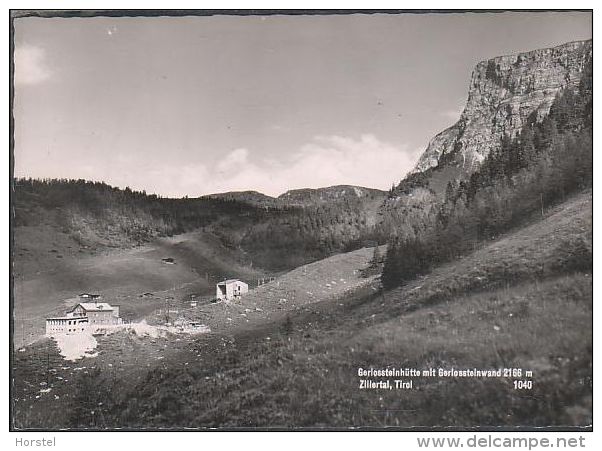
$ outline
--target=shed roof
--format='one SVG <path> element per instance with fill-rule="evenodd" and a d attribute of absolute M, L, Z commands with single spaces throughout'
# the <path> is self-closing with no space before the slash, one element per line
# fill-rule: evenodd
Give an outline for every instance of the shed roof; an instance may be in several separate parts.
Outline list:
<path fill-rule="evenodd" d="M 85 317 L 69 316 L 63 316 L 59 317 L 52 317 L 46 318 L 46 321 L 53 320 L 75 320 L 81 322 L 87 322 L 88 320 L 89 319 Z"/>
<path fill-rule="evenodd" d="M 237 282 L 243 283 L 245 283 L 238 279 L 229 279 L 218 283 L 218 285 L 225 285 Z"/>
<path fill-rule="evenodd" d="M 78 305 L 83 307 L 83 309 L 87 311 L 112 311 L 113 307 L 109 304 L 105 302 L 100 302 L 96 303 L 93 302 L 89 303 L 80 303 L 73 308 L 75 309 Z"/>

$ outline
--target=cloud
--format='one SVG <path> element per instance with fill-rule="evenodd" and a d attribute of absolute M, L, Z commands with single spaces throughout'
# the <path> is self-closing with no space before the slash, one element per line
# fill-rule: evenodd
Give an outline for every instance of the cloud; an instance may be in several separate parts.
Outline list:
<path fill-rule="evenodd" d="M 201 188 L 216 175 L 211 175 L 207 167 L 202 164 L 189 164 L 185 166 L 176 166 L 154 163 L 145 165 L 141 163 L 130 166 L 120 171 L 111 170 L 111 175 L 106 179 L 107 183 L 123 188 L 127 186 L 138 191 L 144 190 L 149 194 L 153 193 L 168 197 L 196 197 L 206 193 Z M 82 177 L 82 172 L 80 168 L 78 177 Z M 84 177 L 85 178 L 94 179 L 94 177 Z M 131 167 L 138 168 L 133 171 Z"/>
<path fill-rule="evenodd" d="M 371 134 L 363 134 L 358 139 L 333 135 L 316 137 L 310 142 L 300 147 L 297 151 L 282 159 L 253 159 L 251 151 L 243 148 L 236 149 L 228 154 L 210 171 L 204 171 L 205 180 L 197 178 L 195 191 L 201 190 L 203 194 L 227 191 L 246 190 L 256 190 L 271 195 L 278 195 L 290 189 L 309 187 L 313 188 L 343 184 L 349 184 L 384 189 L 388 189 L 393 182 L 398 182 L 414 165 L 419 155 L 418 151 L 411 151 L 405 146 L 397 146 L 381 141 Z M 197 174 L 204 172 L 197 169 Z"/>
<path fill-rule="evenodd" d="M 14 82 L 16 86 L 21 85 L 32 85 L 40 83 L 50 78 L 51 72 L 46 63 L 46 54 L 43 48 L 30 45 L 23 45 L 15 48 L 14 55 Z"/>
<path fill-rule="evenodd" d="M 406 145 L 396 145 L 382 141 L 370 133 L 356 138 L 332 135 L 328 136 L 318 136 L 291 152 L 284 153 L 277 158 L 264 158 L 246 148 L 237 148 L 227 153 L 215 163 L 199 160 L 167 164 L 162 159 L 142 158 L 125 152 L 110 159 L 102 157 L 94 164 L 85 165 L 76 163 L 65 166 L 50 156 L 43 174 L 29 173 L 23 169 L 34 165 L 21 159 L 15 170 L 17 174 L 26 176 L 80 178 L 91 180 L 102 180 L 114 186 L 125 187 L 169 197 L 195 197 L 207 194 L 230 191 L 256 190 L 272 196 L 277 196 L 290 189 L 323 187 L 343 184 L 356 185 L 387 190 L 393 182 L 398 183 L 407 172 L 413 168 L 420 154 L 420 150 L 410 150 Z"/>
<path fill-rule="evenodd" d="M 219 174 L 229 176 L 232 170 L 239 170 L 244 167 L 248 165 L 248 157 L 249 151 L 244 148 L 240 148 L 235 150 L 228 154 L 225 158 L 218 162 L 216 168 Z"/>

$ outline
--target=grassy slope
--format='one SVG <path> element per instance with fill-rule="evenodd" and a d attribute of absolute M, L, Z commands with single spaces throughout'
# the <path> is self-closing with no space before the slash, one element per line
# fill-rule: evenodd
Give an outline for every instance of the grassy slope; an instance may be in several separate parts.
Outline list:
<path fill-rule="evenodd" d="M 155 374 L 152 380 L 162 389 L 138 387 L 140 393 L 124 414 L 128 422 L 148 408 L 150 412 L 138 424 L 193 426 L 404 426 L 587 425 L 591 423 L 591 325 L 592 316 L 591 261 L 591 193 L 576 197 L 540 221 L 506 236 L 457 263 L 439 268 L 428 276 L 400 290 L 372 297 L 371 301 L 347 299 L 349 306 L 310 325 L 292 316 L 293 332 L 282 332 L 278 342 L 232 342 L 222 354 L 214 357 L 211 368 L 176 368 Z M 356 373 L 359 366 L 368 367 L 520 368 L 533 371 L 534 390 L 515 391 L 511 379 L 476 381 L 449 379 L 415 379 L 415 391 L 359 391 Z M 172 395 L 177 408 L 167 416 L 161 411 L 159 399 Z M 184 392 L 174 397 L 170 386 Z"/>
<path fill-rule="evenodd" d="M 48 227 L 21 227 L 16 229 L 18 246 L 15 253 L 15 341 L 18 346 L 22 341 L 30 342 L 44 331 L 44 318 L 49 315 L 62 314 L 67 307 L 77 302 L 76 295 L 82 292 L 100 292 L 108 302 L 121 304 L 122 316 L 133 319 L 145 316 L 164 303 L 166 297 L 183 298 L 192 293 L 206 295 L 214 293 L 214 284 L 223 278 L 234 277 L 252 279 L 263 275 L 262 271 L 239 264 L 240 253 L 236 250 L 225 248 L 213 235 L 200 232 L 193 232 L 168 238 L 160 238 L 134 249 L 89 252 L 86 248 L 82 251 L 63 234 Z M 167 265 L 160 260 L 172 256 L 177 264 Z M 140 296 L 152 292 L 153 296 Z"/>
<path fill-rule="evenodd" d="M 150 339 L 122 332 L 99 338 L 98 357 L 75 362 L 62 361 L 53 342 L 47 338 L 15 354 L 15 423 L 17 427 L 32 427 L 51 428 L 69 426 L 74 411 L 83 404 L 80 391 L 86 380 L 93 380 L 97 389 L 85 392 L 84 398 L 90 398 L 93 408 L 83 414 L 88 426 L 109 425 L 90 413 L 99 401 L 108 406 L 104 388 L 111 386 L 111 390 L 116 396 L 112 402 L 144 383 L 159 369 L 164 371 L 179 365 L 203 365 L 207 358 L 214 364 L 213 357 L 220 356 L 222 351 L 236 340 L 252 341 L 272 336 L 277 340 L 280 328 L 273 325 L 285 321 L 289 313 L 296 310 L 306 314 L 304 324 L 310 324 L 319 313 L 312 305 L 320 299 L 332 299 L 359 288 L 371 291 L 370 284 L 374 278 L 363 278 L 360 270 L 367 266 L 373 254 L 373 249 L 361 249 L 350 253 L 338 255 L 302 267 L 281 276 L 276 281 L 263 285 L 250 293 L 240 302 L 212 304 L 207 302 L 194 309 L 185 304 L 173 305 L 179 312 L 176 316 L 193 318 L 210 325 L 215 332 L 199 340 L 185 336 Z M 165 321 L 165 315 L 156 310 L 145 319 L 152 323 Z M 50 393 L 40 393 L 46 386 L 52 389 Z M 328 309 L 332 301 L 324 301 Z M 146 296 L 142 302 L 149 302 Z"/>
<path fill-rule="evenodd" d="M 103 402 L 101 422 L 98 415 L 82 414 L 70 421 L 36 417 L 37 409 L 26 409 L 30 401 L 20 404 L 24 426 L 40 420 L 47 425 L 81 427 L 305 427 L 390 426 L 394 427 L 435 426 L 586 426 L 591 424 L 592 363 L 591 192 L 578 195 L 549 213 L 546 218 L 502 237 L 461 260 L 435 269 L 432 273 L 397 290 L 384 293 L 376 292 L 368 285 L 334 299 L 303 305 L 252 330 L 241 327 L 193 340 L 187 345 L 172 343 L 176 348 L 157 364 L 150 360 L 125 382 L 114 371 L 105 367 L 101 374 L 90 378 L 95 386 L 93 403 Z M 468 380 L 460 379 L 414 378 L 414 390 L 359 391 L 357 369 L 371 367 L 452 368 L 520 368 L 533 371 L 533 390 L 513 390 L 513 379 Z M 70 389 L 74 400 L 89 392 L 85 380 L 80 379 Z"/>
<path fill-rule="evenodd" d="M 250 283 L 251 291 L 239 301 L 226 303 L 207 303 L 197 308 L 183 312 L 185 316 L 208 325 L 214 333 L 226 333 L 234 329 L 252 330 L 272 321 L 281 319 L 289 312 L 303 308 L 318 301 L 336 299 L 374 282 L 374 277 L 363 277 L 361 270 L 367 266 L 373 255 L 373 248 L 363 248 L 356 251 L 336 255 L 298 268 L 282 275 L 274 281 L 255 288 Z"/>

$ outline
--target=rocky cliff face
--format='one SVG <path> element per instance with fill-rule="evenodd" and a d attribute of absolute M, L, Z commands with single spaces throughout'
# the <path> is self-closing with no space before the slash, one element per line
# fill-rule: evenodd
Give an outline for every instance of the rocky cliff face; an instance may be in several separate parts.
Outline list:
<path fill-rule="evenodd" d="M 558 90 L 570 85 L 577 86 L 586 67 L 592 57 L 592 40 L 568 43 L 554 48 L 542 49 L 516 55 L 498 57 L 478 63 L 470 80 L 468 100 L 459 121 L 433 138 L 417 164 L 413 172 L 421 172 L 440 165 L 443 155 L 446 161 L 460 167 L 466 173 L 472 172 L 490 151 L 498 147 L 504 134 L 513 135 L 519 131 L 529 116 L 535 114 L 540 121 L 547 114 Z"/>

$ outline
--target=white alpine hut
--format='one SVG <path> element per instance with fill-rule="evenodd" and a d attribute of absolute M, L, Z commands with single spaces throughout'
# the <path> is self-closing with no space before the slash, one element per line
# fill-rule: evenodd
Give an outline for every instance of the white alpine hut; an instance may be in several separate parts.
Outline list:
<path fill-rule="evenodd" d="M 217 299 L 222 300 L 232 300 L 239 299 L 245 294 L 249 291 L 248 284 L 245 283 L 237 279 L 230 279 L 218 283 L 216 286 L 216 295 Z"/>

